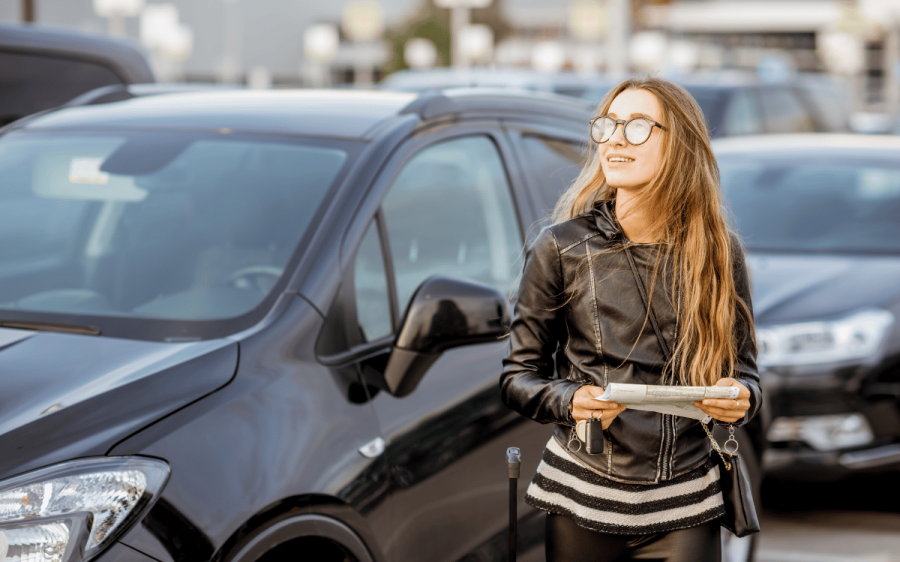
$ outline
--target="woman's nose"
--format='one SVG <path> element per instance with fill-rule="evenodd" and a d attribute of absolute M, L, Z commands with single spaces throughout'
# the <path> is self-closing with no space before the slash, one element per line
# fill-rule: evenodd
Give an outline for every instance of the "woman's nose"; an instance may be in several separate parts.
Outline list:
<path fill-rule="evenodd" d="M 616 123 L 613 133 L 610 138 L 607 142 L 611 145 L 624 146 L 627 142 L 624 136 L 624 124 Z"/>

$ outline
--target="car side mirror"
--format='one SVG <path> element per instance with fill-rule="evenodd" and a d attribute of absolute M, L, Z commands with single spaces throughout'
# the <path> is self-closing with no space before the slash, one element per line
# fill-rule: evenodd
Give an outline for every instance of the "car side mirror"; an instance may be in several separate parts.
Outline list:
<path fill-rule="evenodd" d="M 505 297 L 493 287 L 471 281 L 436 275 L 424 281 L 417 289 L 411 298 L 396 341 L 387 362 L 384 377 L 387 389 L 391 394 L 400 397 L 410 394 L 417 386 L 429 368 L 446 349 L 467 345 L 496 341 L 507 333 L 509 324 L 509 312 Z"/>

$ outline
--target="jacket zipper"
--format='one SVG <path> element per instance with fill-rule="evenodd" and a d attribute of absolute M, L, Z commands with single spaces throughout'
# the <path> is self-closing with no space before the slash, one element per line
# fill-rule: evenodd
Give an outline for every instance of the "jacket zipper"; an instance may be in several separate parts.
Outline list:
<path fill-rule="evenodd" d="M 661 456 L 662 469 L 661 472 L 661 480 L 667 480 L 671 479 L 672 473 L 672 460 L 674 441 L 674 415 L 663 414 L 663 434 L 664 444 Z"/>
<path fill-rule="evenodd" d="M 675 416 L 665 414 L 663 419 L 664 435 L 663 434 L 664 443 L 661 462 L 661 480 L 670 480 L 672 477 L 673 468 L 672 468 L 674 452 L 675 434 L 676 430 L 675 423 Z M 675 331 L 674 338 L 677 343 L 678 336 L 678 320 L 680 316 L 680 292 L 676 294 L 675 313 Z"/>

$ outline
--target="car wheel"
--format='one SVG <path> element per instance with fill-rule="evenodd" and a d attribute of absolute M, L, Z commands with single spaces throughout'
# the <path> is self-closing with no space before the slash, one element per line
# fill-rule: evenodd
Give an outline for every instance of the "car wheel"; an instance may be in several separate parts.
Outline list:
<path fill-rule="evenodd" d="M 739 444 L 739 460 L 742 472 L 750 479 L 754 502 L 758 512 L 761 510 L 760 490 L 762 476 L 758 457 L 746 432 L 739 428 L 734 432 Z M 759 533 L 755 533 L 746 537 L 738 538 L 725 528 L 721 528 L 722 552 L 722 562 L 751 562 L 755 560 L 759 537 Z M 717 428 L 715 435 L 720 444 L 724 443 L 728 436 L 721 428 Z"/>

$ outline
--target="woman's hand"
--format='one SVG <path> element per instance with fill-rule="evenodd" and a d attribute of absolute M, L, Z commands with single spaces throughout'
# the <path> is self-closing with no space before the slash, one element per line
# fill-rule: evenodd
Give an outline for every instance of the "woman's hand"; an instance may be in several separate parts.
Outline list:
<path fill-rule="evenodd" d="M 714 386 L 733 386 L 739 388 L 739 393 L 736 399 L 706 399 L 694 402 L 694 405 L 708 415 L 717 420 L 728 423 L 734 423 L 742 419 L 750 406 L 750 393 L 748 389 L 734 378 L 721 378 Z"/>
<path fill-rule="evenodd" d="M 607 429 L 612 422 L 626 407 L 624 404 L 620 405 L 614 402 L 610 402 L 595 400 L 594 397 L 600 397 L 603 393 L 604 389 L 596 386 L 586 385 L 579 388 L 573 396 L 572 405 L 572 417 L 576 422 L 593 418 L 602 420 L 602 429 Z"/>

